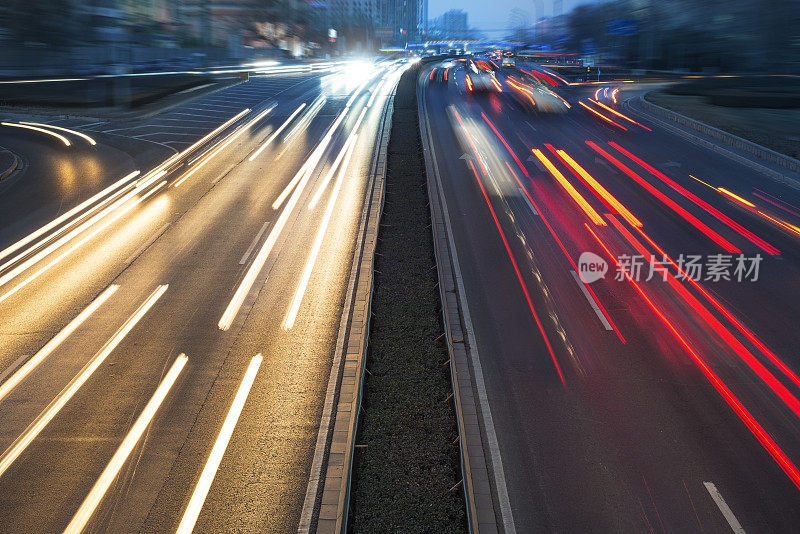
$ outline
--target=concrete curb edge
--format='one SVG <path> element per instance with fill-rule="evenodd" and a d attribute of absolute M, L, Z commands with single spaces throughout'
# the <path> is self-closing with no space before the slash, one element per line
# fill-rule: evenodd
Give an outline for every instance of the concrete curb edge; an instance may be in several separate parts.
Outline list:
<path fill-rule="evenodd" d="M 690 128 L 742 151 L 779 166 L 791 172 L 800 174 L 800 161 L 739 137 L 650 102 L 642 95 L 634 100 L 647 112 L 659 115 L 676 123 Z M 787 178 L 779 172 L 754 162 L 750 162 L 760 166 L 762 171 L 776 177 L 780 175 L 782 179 Z M 747 159 L 728 151 L 724 151 L 734 155 L 737 160 Z M 629 102 L 627 107 L 632 108 Z"/>
<path fill-rule="evenodd" d="M 347 287 L 334 357 L 315 451 L 324 451 L 324 455 L 315 455 L 298 530 L 300 534 L 312 533 L 327 534 L 338 533 L 346 531 L 353 456 L 363 384 L 364 366 L 368 344 L 375 253 L 379 222 L 383 208 L 387 154 L 395 87 L 388 97 L 378 130 L 378 148 L 374 154 L 366 190 L 368 196 L 363 205 L 357 235 L 357 241 Z"/>
<path fill-rule="evenodd" d="M 7 152 L 12 155 L 13 159 L 11 165 L 7 168 L 3 170 L 0 170 L 0 181 L 6 178 L 11 174 L 20 167 L 21 161 L 19 157 L 14 153 L 6 149 L 0 149 L 0 152 Z"/>

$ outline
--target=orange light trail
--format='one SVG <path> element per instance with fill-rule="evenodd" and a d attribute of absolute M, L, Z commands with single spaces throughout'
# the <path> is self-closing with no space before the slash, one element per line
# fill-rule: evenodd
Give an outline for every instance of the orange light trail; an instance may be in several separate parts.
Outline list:
<path fill-rule="evenodd" d="M 580 105 L 592 113 L 611 124 L 616 126 L 620 128 L 625 131 L 629 130 L 625 127 L 599 112 L 593 109 L 586 105 L 583 101 L 579 101 L 579 105 Z"/>
<path fill-rule="evenodd" d="M 528 89 L 522 84 L 517 83 L 512 79 L 507 77 L 506 82 L 512 87 L 523 93 L 530 101 L 533 106 L 536 106 L 536 103 L 532 95 L 532 90 Z"/>
<path fill-rule="evenodd" d="M 444 81 L 448 81 L 448 78 L 449 68 L 450 67 L 446 68 L 443 74 L 443 77 Z"/>
<path fill-rule="evenodd" d="M 723 194 L 730 197 L 735 200 L 751 208 L 755 208 L 755 204 L 723 188 L 719 187 L 716 190 Z"/>
<path fill-rule="evenodd" d="M 429 80 L 433 80 L 435 73 L 437 69 L 438 68 L 433 68 L 430 74 L 429 79 Z"/>
<path fill-rule="evenodd" d="M 618 102 L 617 97 L 618 92 L 619 94 L 619 88 L 615 88 L 612 92 L 611 94 L 612 100 L 615 104 Z"/>
<path fill-rule="evenodd" d="M 544 213 L 536 203 L 516 174 L 512 169 L 509 163 L 505 161 L 506 166 L 522 189 L 524 193 L 545 224 L 576 273 L 580 272 L 579 271 L 574 261 L 567 251 L 561 240 L 557 235 L 544 214 Z M 594 300 L 598 307 L 623 344 L 627 342 L 595 293 L 588 284 L 582 281 L 579 276 L 580 281 L 588 291 Z"/>
<path fill-rule="evenodd" d="M 780 254 L 780 250 L 768 243 L 703 200 L 680 185 L 652 166 L 619 145 L 613 141 L 608 144 L 613 147 L 647 170 L 677 192 L 690 200 L 698 206 L 747 239 L 771 255 L 775 255 Z"/>
<path fill-rule="evenodd" d="M 679 342 L 686 350 L 709 381 L 778 464 L 799 490 L 800 488 L 800 472 L 788 457 L 725 384 L 712 370 L 646 294 L 643 290 L 622 267 L 606 245 L 600 239 L 588 224 L 584 223 L 584 225 L 600 246 L 624 274 L 626 278 L 660 320 L 661 320 Z"/>
<path fill-rule="evenodd" d="M 592 141 L 587 140 L 586 144 L 601 155 L 665 204 L 674 210 L 677 214 L 720 246 L 727 252 L 732 253 L 741 253 L 741 250 L 702 222 L 632 170 L 600 147 Z"/>
<path fill-rule="evenodd" d="M 499 82 L 493 77 L 492 78 L 492 83 L 498 92 L 502 92 L 502 88 Z"/>
<path fill-rule="evenodd" d="M 605 205 L 620 215 L 633 226 L 641 227 L 642 223 L 592 176 L 571 157 L 563 150 L 557 150 L 551 145 L 545 144 L 564 164 L 570 168 L 574 175 L 583 181 Z"/>
<path fill-rule="evenodd" d="M 606 226 L 607 224 L 595 210 L 543 153 L 538 149 L 532 149 L 532 152 L 556 179 L 563 188 L 594 223 L 599 226 Z"/>
<path fill-rule="evenodd" d="M 604 104 L 600 102 L 595 100 L 589 99 L 590 101 L 615 115 L 620 117 L 630 122 L 639 126 L 648 131 L 652 131 L 653 130 L 643 125 L 623 114 Z"/>
<path fill-rule="evenodd" d="M 517 156 L 506 141 L 493 124 L 483 112 L 481 112 L 481 116 L 490 127 L 498 138 L 499 138 L 507 150 L 511 155 L 526 177 L 529 177 L 529 173 L 523 165 Z"/>
<path fill-rule="evenodd" d="M 482 182 L 472 162 L 473 161 L 469 161 L 470 167 L 479 185 L 484 198 L 489 208 L 492 217 L 514 269 L 530 310 L 547 348 L 562 384 L 565 385 L 565 379 L 563 373 L 538 315 L 535 310 L 530 296 L 528 290 L 501 226 Z"/>
<path fill-rule="evenodd" d="M 473 90 L 473 84 L 470 76 L 468 73 L 465 77 L 465 80 L 468 91 L 472 92 Z"/>

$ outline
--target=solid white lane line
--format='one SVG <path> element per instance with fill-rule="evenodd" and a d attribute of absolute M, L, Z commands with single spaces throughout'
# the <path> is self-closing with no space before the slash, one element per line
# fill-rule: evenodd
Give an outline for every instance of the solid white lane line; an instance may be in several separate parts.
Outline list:
<path fill-rule="evenodd" d="M 130 264 L 134 260 L 145 250 L 157 240 L 164 232 L 171 223 L 167 223 L 159 229 L 141 246 L 132 254 L 127 258 L 124 261 L 125 264 Z"/>
<path fill-rule="evenodd" d="M 71 247 L 52 260 L 33 274 L 7 292 L 0 297 L 0 302 L 2 302 L 19 291 L 37 278 L 53 266 L 113 223 L 127 213 L 134 207 L 143 202 L 166 185 L 166 181 L 162 181 L 143 196 L 137 199 L 121 210 L 111 218 L 104 222 L 87 235 L 82 238 Z M 118 204 L 120 205 L 138 192 L 135 191 Z"/>
<path fill-rule="evenodd" d="M 112 192 L 140 174 L 139 170 L 130 173 L 103 190 L 55 219 L 32 233 L 3 250 L 0 254 L 0 259 L 4 258 L 10 254 L 34 240 L 92 204 L 101 198 Z M 6 266 L 2 266 L 1 270 Z"/>
<path fill-rule="evenodd" d="M 214 151 L 180 178 L 172 187 L 178 187 L 187 179 L 193 175 L 224 149 L 249 129 L 257 122 L 269 113 L 275 108 L 275 104 L 269 108 L 263 111 L 232 135 Z"/>
<path fill-rule="evenodd" d="M 65 137 L 59 134 L 43 128 L 21 124 L 12 123 L 4 122 L 0 122 L 0 125 L 12 127 L 22 128 L 36 131 L 47 134 L 60 140 L 67 147 L 71 146 L 70 141 Z"/>
<path fill-rule="evenodd" d="M 266 230 L 270 222 L 271 221 L 266 221 L 256 235 L 251 244 L 242 257 L 239 262 L 240 265 L 244 265 L 257 244 L 263 234 Z"/>
<path fill-rule="evenodd" d="M 263 359 L 261 354 L 257 354 L 250 362 L 217 438 L 178 527 L 175 533 L 182 534 L 190 534 L 193 530 L 222 459 L 230 440 Z"/>
<path fill-rule="evenodd" d="M 715 485 L 711 482 L 703 482 L 703 484 L 709 493 L 731 528 L 734 533 L 739 534 L 745 534 L 745 531 Z"/>
<path fill-rule="evenodd" d="M 91 359 L 77 376 L 66 386 L 50 404 L 28 427 L 0 457 L 0 478 L 13 463 L 27 447 L 41 432 L 74 395 L 149 310 L 167 289 L 169 285 L 160 285 L 150 296 Z"/>
<path fill-rule="evenodd" d="M 350 145 L 346 156 L 339 171 L 336 182 L 313 245 L 308 259 L 289 309 L 283 321 L 282 328 L 287 331 L 292 328 L 296 318 L 316 261 L 339 195 L 344 177 L 350 160 L 356 144 L 357 134 Z"/>
<path fill-rule="evenodd" d="M 306 104 L 304 101 L 284 122 L 276 131 L 272 133 L 268 139 L 247 159 L 251 162 L 287 127 L 300 111 L 305 108 Z"/>
<path fill-rule="evenodd" d="M 70 335 L 112 295 L 116 292 L 119 287 L 118 285 L 111 285 L 96 298 L 77 316 L 71 321 L 49 341 L 32 357 L 23 365 L 6 381 L 0 384 L 0 402 L 26 377 L 43 361 Z"/>
<path fill-rule="evenodd" d="M 147 428 L 186 364 L 188 359 L 185 354 L 180 354 L 174 362 L 121 444 L 64 531 L 67 534 L 77 534 L 83 531 L 103 498 L 107 490 L 117 477 L 122 467 Z"/>
<path fill-rule="evenodd" d="M 607 331 L 613 330 L 610 324 L 599 308 L 597 304 L 593 298 L 592 298 L 584 284 L 577 273 L 573 270 L 570 270 L 573 277 L 592 308 Z"/>
<path fill-rule="evenodd" d="M 36 122 L 20 121 L 20 124 L 56 129 L 62 131 L 64 131 L 83 138 L 92 145 L 96 145 L 97 144 L 95 140 L 89 136 L 85 134 L 78 131 L 67 128 L 62 127 L 49 124 L 38 123 Z"/>

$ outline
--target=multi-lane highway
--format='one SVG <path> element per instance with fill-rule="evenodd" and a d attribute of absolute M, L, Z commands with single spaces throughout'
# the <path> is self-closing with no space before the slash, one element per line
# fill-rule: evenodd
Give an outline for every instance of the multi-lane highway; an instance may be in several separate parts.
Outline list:
<path fill-rule="evenodd" d="M 405 64 L 331 64 L 316 72 L 270 74 L 194 99 L 148 118 L 95 121 L 68 119 L 30 130 L 17 115 L 0 128 L 0 144 L 22 157 L 23 167 L 0 183 L 0 502 L 0 531 L 296 531 L 301 516 L 379 123 Z M 433 63 L 421 67 L 419 85 L 423 137 L 449 217 L 476 355 L 483 370 L 485 392 L 500 450 L 493 488 L 506 487 L 511 507 L 496 512 L 517 531 L 794 531 L 800 517 L 800 367 L 797 290 L 800 188 L 699 145 L 625 104 L 643 91 L 638 84 L 570 84 L 533 65 L 521 65 L 544 86 L 502 68 L 488 94 L 469 89 L 463 62 Z"/>
<path fill-rule="evenodd" d="M 72 132 L 49 129 L 69 139 L 70 147 L 48 133 L 11 126 L 0 127 L 0 144 L 22 156 L 26 166 L 0 188 L 0 401 L 0 532 L 109 531 L 296 531 L 307 486 L 344 295 L 379 122 L 404 65 L 346 63 L 313 73 L 271 74 L 201 98 L 151 118 L 98 124 L 73 120 L 54 123 L 91 136 L 96 146 Z"/>
<path fill-rule="evenodd" d="M 800 193 L 796 182 L 781 182 L 698 144 L 627 108 L 624 102 L 642 91 L 636 84 L 599 85 L 567 84 L 546 72 L 534 72 L 546 88 L 565 98 L 570 106 L 564 113 L 542 113 L 541 100 L 522 106 L 535 95 L 505 68 L 496 73 L 500 91 L 478 92 L 478 84 L 467 82 L 464 62 L 430 63 L 421 70 L 419 86 L 423 140 L 428 158 L 434 158 L 446 206 L 472 326 L 500 451 L 505 484 L 516 531 L 713 532 L 794 531 L 800 518 L 800 378 L 800 335 L 794 325 L 798 312 Z"/>

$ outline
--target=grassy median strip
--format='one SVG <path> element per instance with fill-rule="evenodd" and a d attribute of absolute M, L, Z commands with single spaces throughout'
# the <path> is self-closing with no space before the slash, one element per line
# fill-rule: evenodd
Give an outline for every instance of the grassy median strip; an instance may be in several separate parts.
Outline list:
<path fill-rule="evenodd" d="M 357 435 L 352 481 L 350 526 L 355 533 L 397 532 L 412 533 L 421 532 L 454 533 L 466 531 L 466 507 L 462 490 L 457 421 L 451 395 L 452 391 L 448 354 L 444 338 L 424 165 L 417 114 L 416 85 L 417 68 L 412 68 L 400 79 L 396 95 L 388 151 L 385 203 L 378 236 L 370 335 L 359 429 Z"/>

